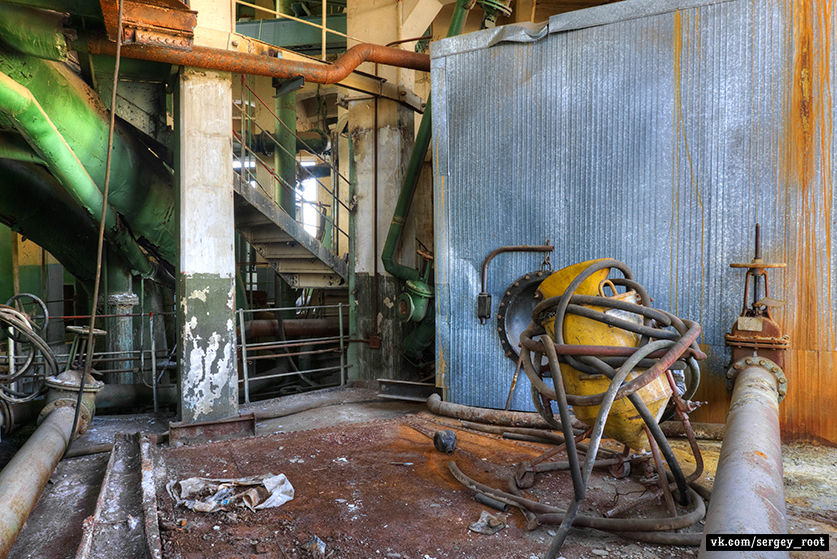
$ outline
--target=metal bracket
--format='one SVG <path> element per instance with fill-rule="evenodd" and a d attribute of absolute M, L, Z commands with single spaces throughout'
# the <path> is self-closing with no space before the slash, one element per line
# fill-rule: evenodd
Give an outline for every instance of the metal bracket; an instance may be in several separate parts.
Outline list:
<path fill-rule="evenodd" d="M 769 359 L 763 357 L 755 356 L 741 359 L 733 364 L 728 370 L 726 376 L 726 383 L 727 389 L 731 391 L 734 386 L 735 380 L 739 372 L 749 367 L 758 366 L 771 373 L 776 377 L 777 381 L 778 403 L 783 400 L 787 391 L 787 379 L 781 367 Z"/>

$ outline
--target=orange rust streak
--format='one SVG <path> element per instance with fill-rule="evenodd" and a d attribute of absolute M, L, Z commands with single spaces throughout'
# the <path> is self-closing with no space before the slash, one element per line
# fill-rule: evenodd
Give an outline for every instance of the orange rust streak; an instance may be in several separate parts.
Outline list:
<path fill-rule="evenodd" d="M 837 414 L 833 414 L 837 406 L 837 390 L 833 382 L 833 373 L 837 364 L 837 353 L 828 351 L 805 351 L 789 350 L 785 357 L 786 369 L 789 373 L 787 397 L 779 405 L 781 434 L 784 442 L 808 440 L 831 446 L 837 446 Z"/>
<path fill-rule="evenodd" d="M 830 266 L 832 252 L 831 219 L 833 189 L 831 169 L 831 146 L 832 128 L 830 78 L 830 55 L 832 0 L 788 0 L 787 6 L 793 22 L 792 48 L 793 64 L 790 111 L 786 119 L 783 180 L 791 197 L 796 199 L 795 207 L 799 221 L 793 266 L 795 278 L 788 277 L 790 305 L 786 312 L 785 321 L 794 347 L 803 350 L 831 350 L 834 342 L 834 321 L 830 311 L 832 286 Z"/>

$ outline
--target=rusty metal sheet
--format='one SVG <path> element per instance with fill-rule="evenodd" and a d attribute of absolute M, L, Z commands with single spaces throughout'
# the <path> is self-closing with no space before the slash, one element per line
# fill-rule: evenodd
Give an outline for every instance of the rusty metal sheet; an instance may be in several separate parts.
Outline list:
<path fill-rule="evenodd" d="M 182 445 L 197 444 L 213 441 L 219 441 L 238 438 L 255 436 L 255 425 L 256 421 L 255 414 L 246 414 L 238 417 L 226 418 L 222 420 L 190 423 L 174 422 L 169 424 L 169 443 L 176 446 Z"/>
<path fill-rule="evenodd" d="M 546 31 L 532 28 L 518 32 L 489 30 L 438 42 L 432 53 L 434 143 L 438 381 L 453 402 L 499 408 L 504 405 L 514 370 L 490 324 L 480 325 L 475 313 L 481 260 L 499 245 L 535 244 L 551 238 L 557 247 L 551 258 L 554 269 L 593 258 L 613 257 L 626 263 L 655 300 L 655 306 L 702 323 L 701 346 L 709 356 L 703 366 L 703 386 L 695 399 L 711 401 L 695 413 L 696 421 L 723 422 L 729 401 L 722 379 L 730 358 L 723 339 L 739 313 L 742 274 L 728 265 L 750 259 L 753 224 L 761 222 L 765 259 L 789 264 L 771 276 L 771 296 L 787 303 L 773 315 L 792 343 L 787 355 L 788 396 L 781 406 L 782 432 L 837 444 L 835 358 L 837 298 L 837 241 L 831 230 L 837 216 L 833 202 L 834 125 L 835 100 L 828 85 L 837 79 L 834 33 L 837 14 L 826 0 L 734 0 L 726 2 L 628 0 L 618 4 L 631 18 L 603 20 L 605 7 L 552 17 Z M 506 286 L 540 262 L 532 255 L 511 255 L 491 268 L 489 282 L 492 300 L 499 301 Z M 512 408 L 531 409 L 527 379 L 517 384 Z"/>
<path fill-rule="evenodd" d="M 175 0 L 125 0 L 123 4 L 123 33 L 122 39 L 125 44 L 133 43 L 187 50 L 191 49 L 194 32 L 197 22 L 197 12 L 190 10 L 188 4 Z M 119 12 L 119 6 L 117 0 L 100 0 L 108 38 L 112 41 L 116 40 Z"/>

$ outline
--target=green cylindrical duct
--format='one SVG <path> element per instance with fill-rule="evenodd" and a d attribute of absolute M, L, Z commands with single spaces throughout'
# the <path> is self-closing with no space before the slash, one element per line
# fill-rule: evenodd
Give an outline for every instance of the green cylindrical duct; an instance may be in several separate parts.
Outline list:
<path fill-rule="evenodd" d="M 0 3 L 0 35 L 6 43 L 20 52 L 51 60 L 65 60 L 68 52 L 67 42 L 63 32 L 63 22 L 66 15 L 52 11 Z"/>
<path fill-rule="evenodd" d="M 94 91 L 66 65 L 16 53 L 0 51 L 0 71 L 31 92 L 81 165 L 101 192 L 104 184 L 109 123 L 109 115 Z M 117 121 L 114 137 L 109 203 L 126 221 L 137 238 L 143 238 L 155 247 L 165 259 L 174 262 L 176 257 L 176 235 L 174 219 L 173 174 L 129 132 L 128 128 Z"/>
<path fill-rule="evenodd" d="M 92 285 L 96 269 L 97 229 L 86 213 L 67 195 L 54 177 L 43 166 L 8 160 L 0 159 L 0 220 L 41 246 L 46 247 L 76 279 L 87 285 Z M 21 196 L 20 192 L 26 192 L 26 196 Z"/>
<path fill-rule="evenodd" d="M 45 162 L 52 173 L 67 190 L 70 195 L 87 213 L 92 221 L 96 223 L 101 219 L 104 200 L 100 191 L 65 140 L 29 90 L 0 72 L 0 110 L 24 136 L 36 152 Z M 137 273 L 147 277 L 155 277 L 156 273 L 155 267 L 141 250 L 129 231 L 122 227 L 111 208 L 105 215 L 105 232 L 109 240 L 116 247 Z"/>

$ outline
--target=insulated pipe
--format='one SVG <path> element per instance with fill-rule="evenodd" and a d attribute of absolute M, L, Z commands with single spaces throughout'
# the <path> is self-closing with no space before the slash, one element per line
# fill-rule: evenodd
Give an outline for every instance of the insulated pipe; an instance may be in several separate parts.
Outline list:
<path fill-rule="evenodd" d="M 134 44 L 122 45 L 121 53 L 123 57 L 219 71 L 282 78 L 304 77 L 306 82 L 329 84 L 337 83 L 344 79 L 363 62 L 370 62 L 429 72 L 430 68 L 430 59 L 428 55 L 371 44 L 359 44 L 354 46 L 332 64 L 324 64 L 316 62 L 297 61 L 206 47 L 194 46 L 190 52 L 163 47 Z M 117 44 L 102 37 L 91 36 L 73 43 L 73 49 L 96 55 L 115 55 Z"/>
<path fill-rule="evenodd" d="M 97 412 L 107 409 L 115 408 L 119 409 L 132 408 L 149 405 L 153 398 L 153 389 L 143 384 L 107 384 L 96 394 L 95 405 Z M 159 405 L 173 405 L 178 403 L 177 385 L 157 385 L 157 399 Z"/>
<path fill-rule="evenodd" d="M 54 11 L 0 3 L 0 33 L 5 43 L 17 50 L 40 58 L 57 61 L 65 60 L 67 56 L 67 42 L 63 30 L 63 23 L 66 18 L 65 14 Z"/>
<path fill-rule="evenodd" d="M 737 374 L 726 424 L 712 496 L 703 532 L 704 536 L 698 559 L 786 559 L 789 555 L 788 551 L 706 551 L 706 538 L 712 534 L 787 534 L 781 443 L 778 416 L 778 403 L 777 378 L 761 366 L 750 366 Z"/>
<path fill-rule="evenodd" d="M 70 441 L 74 415 L 74 407 L 59 407 L 50 413 L 24 445 L 0 473 L 0 559 L 6 557 L 29 515 L 34 508 L 44 487 L 45 487 Z"/>
<path fill-rule="evenodd" d="M 4 74 L 0 72 L 0 111 L 10 118 L 17 128 L 77 203 L 83 207 L 92 221 L 98 223 L 104 201 L 100 191 L 56 127 L 29 90 Z M 109 240 L 115 245 L 132 268 L 140 275 L 157 280 L 165 280 L 167 276 L 160 267 L 150 262 L 126 228 L 117 221 L 116 214 L 112 207 L 108 209 L 105 225 Z"/>

